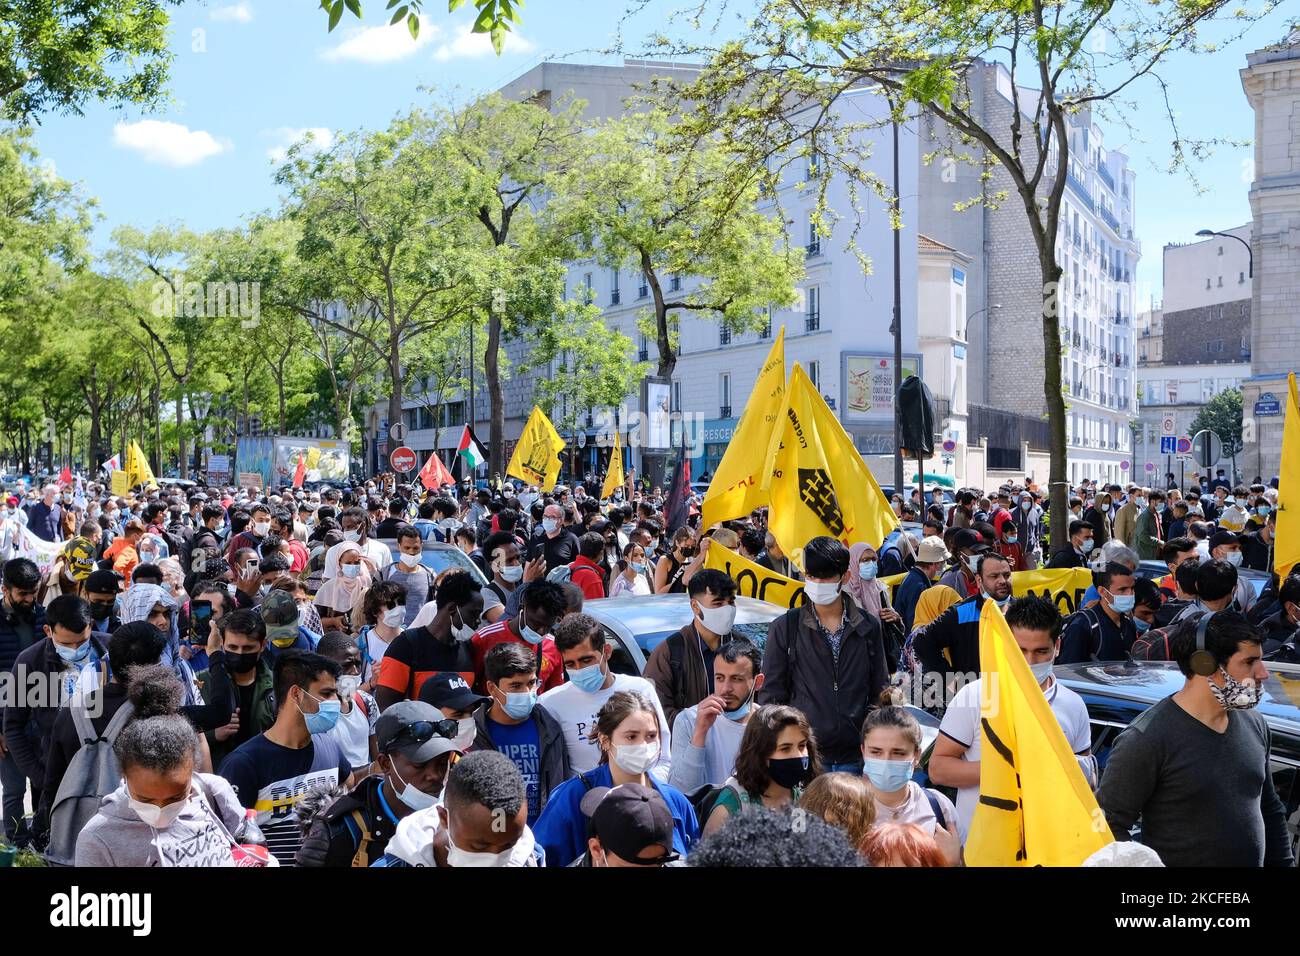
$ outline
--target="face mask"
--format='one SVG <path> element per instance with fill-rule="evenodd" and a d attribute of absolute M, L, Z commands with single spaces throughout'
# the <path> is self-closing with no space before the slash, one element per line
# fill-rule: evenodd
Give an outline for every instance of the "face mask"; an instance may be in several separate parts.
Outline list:
<path fill-rule="evenodd" d="M 652 539 L 647 546 L 648 550 L 652 553 L 657 551 L 659 547 L 660 541 L 659 539 Z"/>
<path fill-rule="evenodd" d="M 1242 554 L 1239 550 L 1226 553 L 1225 560 L 1235 567 L 1240 566 L 1242 561 Z"/>
<path fill-rule="evenodd" d="M 394 787 L 398 797 L 404 804 L 413 810 L 423 810 L 437 805 L 440 801 L 439 797 L 436 797 L 407 784 L 397 772 L 395 766 L 392 766 L 392 774 L 401 785 L 401 789 Z"/>
<path fill-rule="evenodd" d="M 110 617 L 115 605 L 113 602 L 90 602 L 93 616 L 96 621 L 101 621 Z"/>
<path fill-rule="evenodd" d="M 454 741 L 455 748 L 463 752 L 471 748 L 477 733 L 477 727 L 473 717 L 468 717 L 458 720 L 458 734 Z"/>
<path fill-rule="evenodd" d="M 475 632 L 475 629 L 464 624 L 463 618 L 461 618 L 461 624 L 457 625 L 453 623 L 451 626 L 451 632 L 455 641 L 459 643 L 465 643 L 471 640 Z M 460 613 L 457 608 L 456 614 L 460 618 Z M 537 642 L 540 643 L 540 635 Z"/>
<path fill-rule="evenodd" d="M 542 524 L 544 532 L 549 535 L 554 533 L 559 528 L 559 522 L 551 518 L 544 518 Z"/>
<path fill-rule="evenodd" d="M 224 655 L 227 668 L 233 674 L 246 674 L 256 668 L 260 657 L 259 652 L 233 653 L 226 651 Z"/>
<path fill-rule="evenodd" d="M 974 573 L 978 573 L 979 555 L 975 555 L 966 555 L 963 560 L 968 570 Z"/>
<path fill-rule="evenodd" d="M 986 599 L 992 601 L 1001 609 L 1005 610 L 1011 599 L 1010 595 L 1002 599 L 998 599 L 987 592 L 981 589 Z"/>
<path fill-rule="evenodd" d="M 359 531 L 353 530 L 343 531 L 344 540 L 350 542 L 356 542 L 360 540 L 360 535 Z"/>
<path fill-rule="evenodd" d="M 648 566 L 644 563 L 630 562 L 630 566 L 633 571 L 637 573 L 646 573 Z"/>
<path fill-rule="evenodd" d="M 1138 510 L 1144 509 L 1147 505 L 1146 499 L 1141 498 L 1133 499 Z"/>
<path fill-rule="evenodd" d="M 1224 684 L 1221 688 L 1210 681 L 1210 689 L 1216 700 L 1227 710 L 1247 710 L 1256 707 L 1262 699 L 1262 687 L 1253 680 L 1237 681 L 1221 668 L 1220 673 L 1224 679 Z"/>
<path fill-rule="evenodd" d="M 521 615 L 520 624 L 520 629 L 521 635 L 526 642 L 535 646 L 543 642 L 544 636 L 540 634 L 526 624 Z"/>
<path fill-rule="evenodd" d="M 408 568 L 414 568 L 419 566 L 421 562 L 421 555 L 415 554 L 401 553 L 399 556 L 400 563 Z"/>
<path fill-rule="evenodd" d="M 128 801 L 130 809 L 134 812 L 142 822 L 156 830 L 164 830 L 170 827 L 178 818 L 188 804 L 188 797 L 164 807 L 138 801 L 131 797 L 128 789 Z"/>
<path fill-rule="evenodd" d="M 878 570 L 878 561 L 865 561 L 859 563 L 859 576 L 861 580 L 875 580 Z"/>
<path fill-rule="evenodd" d="M 515 584 L 522 580 L 524 570 L 522 565 L 500 567 L 498 572 L 502 579 L 508 583 Z"/>
<path fill-rule="evenodd" d="M 268 534 L 270 530 L 270 522 L 256 522 L 253 526 L 253 531 L 256 536 L 264 536 Z"/>
<path fill-rule="evenodd" d="M 351 565 L 340 565 L 340 572 L 342 576 L 350 579 L 354 579 L 358 577 L 361 569 L 359 564 L 355 564 Z"/>
<path fill-rule="evenodd" d="M 450 867 L 500 868 L 508 866 L 513 851 L 513 847 L 499 853 L 471 853 L 460 849 L 449 839 L 447 861 Z"/>
<path fill-rule="evenodd" d="M 1166 510 L 1166 505 L 1162 503 L 1156 505 L 1155 510 L 1157 514 L 1163 514 Z"/>
<path fill-rule="evenodd" d="M 1055 661 L 1053 660 L 1038 664 L 1030 665 L 1030 670 L 1034 677 L 1035 681 L 1041 685 L 1052 674 Z"/>
<path fill-rule="evenodd" d="M 339 701 L 335 700 L 322 701 L 318 699 L 319 710 L 314 713 L 302 712 L 309 734 L 322 734 L 329 733 L 335 726 L 341 714 L 341 706 Z M 305 694 L 315 700 L 311 694 Z"/>
<path fill-rule="evenodd" d="M 1262 517 L 1266 517 L 1270 512 L 1270 508 L 1267 506 L 1257 506 L 1255 510 L 1257 515 Z"/>
<path fill-rule="evenodd" d="M 863 774 L 876 790 L 887 793 L 895 792 L 905 786 L 911 778 L 914 770 L 912 760 L 891 760 L 867 757 L 864 761 Z"/>
<path fill-rule="evenodd" d="M 341 675 L 337 681 L 338 690 L 341 697 L 351 699 L 359 688 L 362 678 L 358 675 Z"/>
<path fill-rule="evenodd" d="M 630 774 L 639 775 L 649 770 L 658 760 L 660 749 L 658 743 L 644 743 L 632 745 L 619 745 L 614 748 L 613 760 L 621 769 Z"/>
<path fill-rule="evenodd" d="M 56 651 L 59 657 L 64 661 L 70 663 L 75 663 L 83 661 L 88 657 L 92 646 L 88 640 L 75 648 L 70 648 L 60 645 L 56 645 Z"/>
<path fill-rule="evenodd" d="M 787 789 L 792 789 L 806 782 L 811 770 L 809 757 L 795 757 L 780 759 L 769 759 L 768 764 L 769 775 L 776 784 Z"/>
<path fill-rule="evenodd" d="M 1121 614 L 1128 614 L 1132 612 L 1135 606 L 1135 595 L 1112 595 L 1111 600 L 1112 606 L 1115 611 Z"/>
<path fill-rule="evenodd" d="M 1020 505 L 1022 509 L 1027 511 L 1031 508 L 1032 502 L 1025 500 L 1027 501 L 1021 501 Z"/>
<path fill-rule="evenodd" d="M 600 664 L 598 663 L 585 668 L 577 669 L 566 669 L 569 679 L 582 691 L 589 693 L 594 693 L 603 687 L 606 676 Z"/>
<path fill-rule="evenodd" d="M 752 688 L 744 703 L 736 711 L 723 711 L 723 716 L 728 719 L 737 722 L 743 720 L 748 714 L 751 708 L 754 692 Z"/>
<path fill-rule="evenodd" d="M 1007 545 L 1015 545 L 1018 541 L 1018 536 L 1007 536 L 1004 540 Z"/>
<path fill-rule="evenodd" d="M 1080 548 L 1084 554 L 1091 553 L 1095 546 L 1095 541 L 1090 538 L 1081 543 Z"/>
<path fill-rule="evenodd" d="M 832 583 L 806 582 L 804 586 L 804 593 L 813 604 L 824 606 L 833 603 L 838 597 L 840 593 L 840 583 Z"/>
<path fill-rule="evenodd" d="M 530 716 L 537 702 L 537 693 L 535 689 L 529 692 L 513 693 L 505 693 L 502 707 L 507 716 L 520 721 Z"/>
<path fill-rule="evenodd" d="M 382 618 L 383 623 L 389 627 L 396 628 L 402 626 L 405 621 L 405 607 L 397 606 L 384 612 Z"/>
<path fill-rule="evenodd" d="M 1138 635 L 1147 632 L 1151 627 L 1150 623 L 1138 618 L 1134 618 L 1134 622 Z"/>
<path fill-rule="evenodd" d="M 733 605 L 725 605 L 715 608 L 699 608 L 699 617 L 704 626 L 713 634 L 722 635 L 730 634 L 737 614 L 737 607 Z"/>

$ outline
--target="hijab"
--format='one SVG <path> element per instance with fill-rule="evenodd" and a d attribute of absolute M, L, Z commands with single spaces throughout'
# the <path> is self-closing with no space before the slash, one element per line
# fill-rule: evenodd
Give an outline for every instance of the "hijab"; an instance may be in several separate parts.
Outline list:
<path fill-rule="evenodd" d="M 360 570 L 356 578 L 348 578 L 340 572 L 340 560 L 342 555 L 353 552 L 364 554 L 356 542 L 344 542 L 331 548 L 327 556 L 325 572 L 328 578 L 322 585 L 314 600 L 314 604 L 338 611 L 350 610 L 364 595 L 372 583 L 368 566 L 364 560 L 359 564 Z M 329 576 L 331 569 L 334 576 Z"/>
<path fill-rule="evenodd" d="M 844 590 L 851 595 L 861 608 L 868 614 L 879 619 L 882 601 L 882 587 L 877 580 L 863 580 L 859 574 L 861 555 L 871 546 L 865 543 L 855 543 L 849 549 L 849 571 Z"/>
<path fill-rule="evenodd" d="M 954 604 L 959 603 L 962 599 L 954 589 L 945 585 L 935 585 L 922 592 L 915 608 L 913 623 L 913 630 L 927 626 Z"/>

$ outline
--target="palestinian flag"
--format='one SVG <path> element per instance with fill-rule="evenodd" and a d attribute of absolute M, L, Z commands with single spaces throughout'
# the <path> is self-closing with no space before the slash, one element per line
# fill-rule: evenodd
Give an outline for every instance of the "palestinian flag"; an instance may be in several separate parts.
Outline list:
<path fill-rule="evenodd" d="M 486 462 L 487 456 L 478 442 L 470 426 L 465 424 L 456 453 L 463 461 L 467 470 L 464 474 L 471 475 L 482 464 Z"/>

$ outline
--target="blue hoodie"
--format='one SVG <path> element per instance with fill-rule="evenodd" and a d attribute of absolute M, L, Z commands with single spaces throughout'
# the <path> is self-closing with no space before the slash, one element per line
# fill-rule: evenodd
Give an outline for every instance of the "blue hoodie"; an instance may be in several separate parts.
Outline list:
<path fill-rule="evenodd" d="M 566 867 L 587 851 L 588 818 L 581 812 L 580 803 L 587 792 L 596 787 L 613 787 L 612 772 L 607 763 L 564 783 L 553 791 L 533 829 L 537 843 L 545 849 L 547 867 Z M 647 775 L 651 785 L 663 797 L 674 819 L 673 849 L 684 857 L 699 838 L 700 829 L 694 810 L 686 796 L 678 789 Z"/>

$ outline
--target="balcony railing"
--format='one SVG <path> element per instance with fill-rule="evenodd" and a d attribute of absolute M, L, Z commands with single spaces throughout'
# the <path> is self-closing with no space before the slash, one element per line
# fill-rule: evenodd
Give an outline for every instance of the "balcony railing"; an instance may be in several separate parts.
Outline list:
<path fill-rule="evenodd" d="M 732 339 L 732 334 L 729 328 L 723 327 L 720 331 L 719 337 L 720 345 L 724 346 L 730 344 Z"/>
<path fill-rule="evenodd" d="M 1100 208 L 1100 216 L 1118 236 L 1120 232 L 1120 224 L 1117 218 L 1108 210 L 1104 207 Z"/>
<path fill-rule="evenodd" d="M 721 405 L 719 417 L 722 419 L 728 419 L 732 417 L 732 406 L 728 405 Z"/>
<path fill-rule="evenodd" d="M 621 301 L 621 294 L 619 290 L 616 289 L 611 292 L 611 305 L 619 305 Z"/>
<path fill-rule="evenodd" d="M 1096 168 L 1099 177 L 1113 192 L 1115 188 L 1115 183 L 1113 178 L 1106 167 L 1099 164 Z"/>
<path fill-rule="evenodd" d="M 1081 198 L 1085 201 L 1086 206 L 1090 209 L 1094 208 L 1094 204 L 1092 196 L 1086 186 L 1071 173 L 1067 172 L 1067 185 Z"/>
<path fill-rule="evenodd" d="M 811 332 L 818 331 L 820 327 L 820 317 L 819 313 L 805 315 L 805 332 Z"/>
<path fill-rule="evenodd" d="M 808 243 L 806 247 L 806 257 L 811 258 L 820 255 L 822 250 L 820 240 Z"/>

